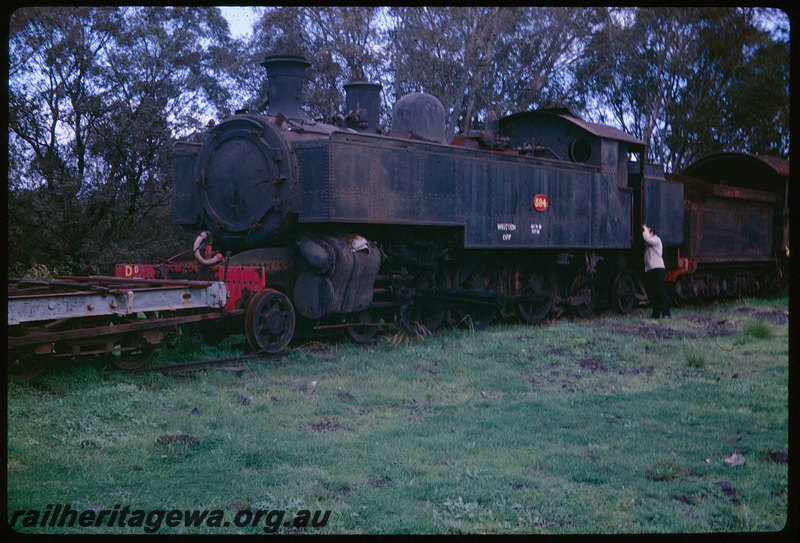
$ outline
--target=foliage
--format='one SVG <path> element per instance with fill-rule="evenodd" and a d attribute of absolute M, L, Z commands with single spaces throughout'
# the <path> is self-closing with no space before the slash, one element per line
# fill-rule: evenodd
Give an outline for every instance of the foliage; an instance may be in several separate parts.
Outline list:
<path fill-rule="evenodd" d="M 218 12 L 185 8 L 24 8 L 14 13 L 10 46 L 11 53 L 9 117 L 9 145 L 16 169 L 9 172 L 9 264 L 31 265 L 42 261 L 77 274 L 109 273 L 115 263 L 130 259 L 145 260 L 185 250 L 189 239 L 170 224 L 171 143 L 176 135 L 186 135 L 200 126 L 196 115 L 209 103 L 224 101 L 227 92 L 216 83 L 213 51 L 226 45 L 227 26 Z"/>
<path fill-rule="evenodd" d="M 586 93 L 623 128 L 648 144 L 650 160 L 666 163 L 673 172 L 709 153 L 728 150 L 785 156 L 788 152 L 788 118 L 789 96 L 788 41 L 777 41 L 754 24 L 760 13 L 756 10 L 740 8 L 621 8 L 609 10 L 607 19 L 592 39 L 592 46 L 599 54 L 586 57 L 579 71 L 579 78 L 587 80 Z M 609 121 L 601 114 L 600 121 Z"/>
<path fill-rule="evenodd" d="M 528 109 L 532 106 L 577 106 L 581 101 L 573 86 L 572 69 L 580 55 L 601 12 L 593 8 L 581 9 L 579 18 L 568 8 L 453 7 L 449 8 L 425 8 L 412 7 L 392 9 L 396 24 L 388 33 L 393 53 L 391 64 L 396 98 L 410 91 L 423 91 L 437 96 L 443 104 L 447 115 L 447 137 L 451 139 L 456 132 L 468 130 L 478 117 L 484 119 L 489 110 L 504 115 Z"/>
<path fill-rule="evenodd" d="M 391 35 L 393 46 L 392 67 L 396 98 L 410 92 L 426 92 L 439 98 L 445 108 L 446 122 L 445 140 L 451 141 L 461 114 L 467 119 L 471 119 L 476 99 L 483 93 L 478 88 L 484 89 L 484 76 L 495 59 L 498 46 L 502 46 L 501 34 L 510 35 L 511 26 L 517 17 L 515 10 L 497 7 L 469 7 L 424 8 L 418 7 L 393 8 L 397 23 Z"/>
<path fill-rule="evenodd" d="M 44 264 L 34 265 L 29 268 L 25 268 L 18 264 L 10 268 L 9 273 L 9 278 L 32 279 L 38 279 L 51 280 L 55 278 L 55 276 L 60 275 L 59 269 L 52 269 Z"/>
<path fill-rule="evenodd" d="M 743 331 L 744 335 L 753 337 L 759 339 L 770 339 L 773 335 L 773 330 L 765 321 L 751 321 L 746 324 Z"/>

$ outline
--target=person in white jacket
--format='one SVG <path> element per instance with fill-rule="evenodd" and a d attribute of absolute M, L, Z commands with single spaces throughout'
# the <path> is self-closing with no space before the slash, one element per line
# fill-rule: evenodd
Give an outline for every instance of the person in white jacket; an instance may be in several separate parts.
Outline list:
<path fill-rule="evenodd" d="M 669 306 L 664 280 L 665 274 L 665 264 L 662 256 L 663 252 L 663 248 L 661 240 L 653 229 L 646 225 L 642 225 L 642 235 L 647 246 L 644 253 L 645 275 L 648 297 L 650 301 L 653 312 L 651 317 L 656 319 L 660 317 L 667 318 L 671 317 Z"/>

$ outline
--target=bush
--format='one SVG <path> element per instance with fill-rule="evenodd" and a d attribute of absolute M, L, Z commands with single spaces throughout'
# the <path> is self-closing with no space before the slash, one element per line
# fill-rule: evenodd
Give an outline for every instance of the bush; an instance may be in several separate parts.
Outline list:
<path fill-rule="evenodd" d="M 55 276 L 60 274 L 57 268 L 51 268 L 44 264 L 34 265 L 28 268 L 20 263 L 18 263 L 9 269 L 9 277 L 27 279 L 36 279 L 49 280 L 54 279 Z"/>

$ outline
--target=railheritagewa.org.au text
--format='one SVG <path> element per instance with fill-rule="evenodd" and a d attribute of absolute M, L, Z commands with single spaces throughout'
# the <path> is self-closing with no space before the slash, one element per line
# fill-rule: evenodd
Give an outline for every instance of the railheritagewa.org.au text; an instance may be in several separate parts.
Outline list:
<path fill-rule="evenodd" d="M 20 509 L 9 512 L 9 524 L 11 528 L 20 531 L 37 531 L 36 528 L 107 528 L 112 529 L 130 527 L 142 529 L 146 533 L 156 533 L 164 527 L 175 528 L 181 527 L 192 528 L 224 528 L 228 527 L 243 528 L 249 527 L 259 529 L 267 533 L 274 533 L 283 528 L 289 531 L 293 528 L 302 530 L 323 528 L 328 524 L 331 510 L 300 510 L 293 514 L 282 509 L 262 509 L 254 510 L 244 509 L 234 512 L 217 509 L 210 510 L 162 509 L 145 510 L 141 509 L 133 509 L 129 506 L 116 505 L 111 509 L 76 509 L 67 504 L 49 504 L 44 510 L 36 509 Z"/>

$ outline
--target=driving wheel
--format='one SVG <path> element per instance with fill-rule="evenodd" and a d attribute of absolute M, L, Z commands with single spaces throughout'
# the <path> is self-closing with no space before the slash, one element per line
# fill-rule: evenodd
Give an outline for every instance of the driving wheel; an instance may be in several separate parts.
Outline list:
<path fill-rule="evenodd" d="M 552 270 L 540 270 L 526 264 L 516 275 L 516 294 L 526 298 L 517 304 L 517 311 L 527 324 L 536 324 L 542 321 L 550 311 L 555 295 L 555 278 Z"/>
<path fill-rule="evenodd" d="M 622 314 L 628 314 L 633 308 L 636 302 L 636 298 L 635 293 L 636 289 L 634 281 L 630 274 L 625 272 L 620 272 L 615 279 L 612 290 L 612 299 L 615 309 Z"/>
<path fill-rule="evenodd" d="M 574 278 L 571 286 L 568 300 L 574 314 L 581 318 L 586 318 L 591 315 L 594 309 L 596 300 L 595 295 L 595 288 L 593 282 L 590 277 L 582 274 Z"/>
<path fill-rule="evenodd" d="M 372 324 L 372 320 L 370 312 L 365 310 L 359 313 L 351 318 L 351 324 L 346 328 L 350 338 L 357 343 L 366 343 L 373 339 L 377 333 L 378 329 L 378 326 Z"/>

